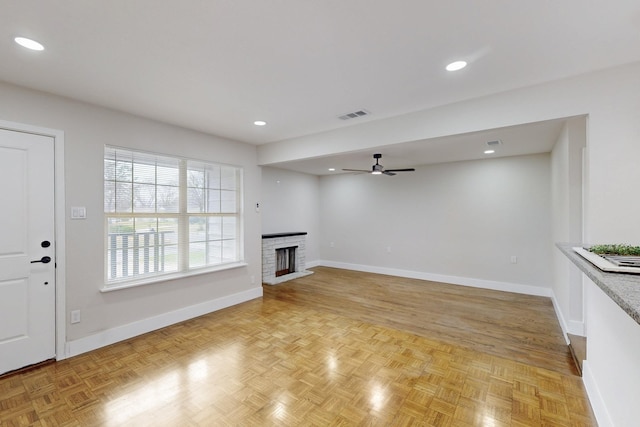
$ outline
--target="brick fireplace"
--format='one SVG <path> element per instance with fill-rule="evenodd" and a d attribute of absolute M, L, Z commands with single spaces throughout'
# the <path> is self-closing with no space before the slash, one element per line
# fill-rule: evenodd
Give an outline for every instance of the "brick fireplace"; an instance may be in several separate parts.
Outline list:
<path fill-rule="evenodd" d="M 262 282 L 266 284 L 273 285 L 297 278 L 314 273 L 305 269 L 306 263 L 306 257 L 305 250 L 307 232 L 286 232 L 282 233 L 266 234 L 262 235 Z"/>

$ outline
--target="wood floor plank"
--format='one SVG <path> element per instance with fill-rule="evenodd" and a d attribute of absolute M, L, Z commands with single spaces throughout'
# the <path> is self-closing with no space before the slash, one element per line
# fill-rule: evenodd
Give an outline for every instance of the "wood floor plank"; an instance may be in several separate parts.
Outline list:
<path fill-rule="evenodd" d="M 0 378 L 0 427 L 9 426 L 349 426 L 360 425 L 383 426 L 463 426 L 596 425 L 581 379 L 573 371 L 550 305 L 547 299 L 316 267 L 314 275 L 275 286 L 265 286 L 263 297 L 69 359 Z"/>

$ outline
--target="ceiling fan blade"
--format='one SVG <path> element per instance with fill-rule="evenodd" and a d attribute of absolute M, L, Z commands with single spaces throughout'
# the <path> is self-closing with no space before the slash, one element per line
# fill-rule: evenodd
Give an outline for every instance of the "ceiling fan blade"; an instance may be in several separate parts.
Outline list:
<path fill-rule="evenodd" d="M 389 176 L 392 176 L 397 175 L 391 171 L 387 170 L 383 171 L 382 173 Z"/>
<path fill-rule="evenodd" d="M 370 170 L 366 170 L 350 169 L 342 169 L 342 171 L 359 172 L 363 172 L 368 173 L 372 172 Z"/>
<path fill-rule="evenodd" d="M 405 168 L 403 169 L 388 169 L 385 171 L 390 172 L 412 172 L 416 170 L 413 168 Z"/>

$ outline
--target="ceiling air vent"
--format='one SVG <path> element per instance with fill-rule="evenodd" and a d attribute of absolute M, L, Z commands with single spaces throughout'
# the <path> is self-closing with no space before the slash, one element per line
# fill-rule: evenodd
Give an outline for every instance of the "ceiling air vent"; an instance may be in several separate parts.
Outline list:
<path fill-rule="evenodd" d="M 338 116 L 339 119 L 344 120 L 348 120 L 365 116 L 370 114 L 368 111 L 364 110 L 361 110 L 357 111 Z"/>
<path fill-rule="evenodd" d="M 501 140 L 494 140 L 492 141 L 488 141 L 487 144 L 488 146 L 493 147 L 503 144 Z"/>

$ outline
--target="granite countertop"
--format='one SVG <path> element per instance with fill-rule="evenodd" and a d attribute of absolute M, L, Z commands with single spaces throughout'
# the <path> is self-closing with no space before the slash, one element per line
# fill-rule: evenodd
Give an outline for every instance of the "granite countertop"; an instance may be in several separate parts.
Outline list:
<path fill-rule="evenodd" d="M 604 272 L 585 259 L 571 248 L 576 247 L 584 247 L 584 244 L 557 243 L 556 246 L 584 273 L 633 319 L 640 325 L 640 275 L 634 274 L 616 273 Z"/>

